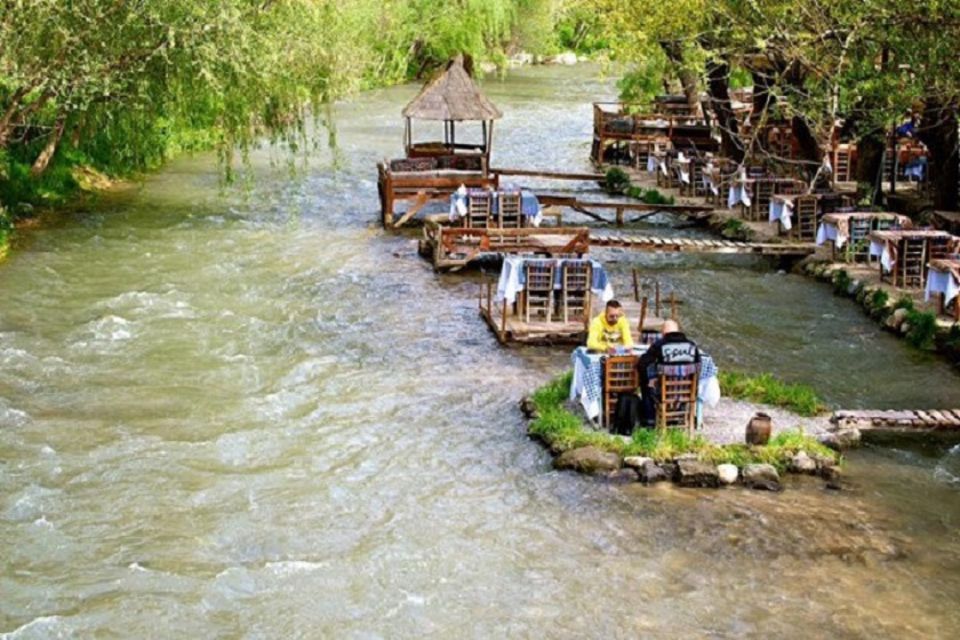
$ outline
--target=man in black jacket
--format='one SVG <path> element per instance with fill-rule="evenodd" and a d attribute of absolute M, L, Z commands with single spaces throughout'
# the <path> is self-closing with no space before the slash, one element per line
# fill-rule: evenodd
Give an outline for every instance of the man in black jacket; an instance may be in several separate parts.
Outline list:
<path fill-rule="evenodd" d="M 657 364 L 692 364 L 699 363 L 701 359 L 698 346 L 681 332 L 678 323 L 673 320 L 666 320 L 663 324 L 662 332 L 663 336 L 653 344 L 639 359 L 637 365 L 644 408 L 645 423 L 650 426 L 654 421 L 655 414 L 653 392 L 650 384 L 652 379 L 649 370 Z"/>

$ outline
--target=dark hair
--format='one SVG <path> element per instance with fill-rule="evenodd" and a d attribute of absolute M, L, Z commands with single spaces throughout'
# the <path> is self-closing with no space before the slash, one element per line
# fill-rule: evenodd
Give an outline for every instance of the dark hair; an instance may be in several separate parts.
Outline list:
<path fill-rule="evenodd" d="M 612 299 L 606 303 L 606 307 L 609 308 L 614 308 L 618 309 L 622 307 L 618 300 Z"/>

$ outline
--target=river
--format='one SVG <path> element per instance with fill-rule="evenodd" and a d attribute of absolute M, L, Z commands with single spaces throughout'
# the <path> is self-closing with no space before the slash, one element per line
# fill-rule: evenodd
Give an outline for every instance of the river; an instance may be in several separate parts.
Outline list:
<path fill-rule="evenodd" d="M 212 156 L 183 157 L 135 188 L 21 234 L 0 277 L 0 638 L 101 637 L 305 638 L 454 637 L 837 637 L 958 637 L 960 628 L 960 450 L 862 449 L 849 457 L 847 491 L 827 493 L 816 480 L 792 480 L 783 494 L 615 486 L 551 469 L 549 455 L 526 437 L 516 402 L 569 362 L 561 349 L 503 350 L 476 314 L 476 276 L 438 276 L 414 254 L 414 236 L 388 235 L 378 228 L 375 161 L 401 152 L 400 110 L 417 88 L 406 86 L 364 94 L 337 107 L 338 153 L 321 150 L 293 173 L 282 155 L 259 149 L 250 156 L 258 178 L 248 189 L 222 190 Z M 834 297 L 826 286 L 778 272 L 754 258 L 646 257 L 604 254 L 621 292 L 633 266 L 682 298 L 681 319 L 724 366 L 811 383 L 835 407 L 960 407 L 958 377 L 948 365 L 882 333 L 852 302 Z M 614 95 L 613 84 L 587 68 L 525 68 L 485 86 L 505 115 L 496 130 L 495 165 L 584 170 L 589 150 L 592 100 Z"/>

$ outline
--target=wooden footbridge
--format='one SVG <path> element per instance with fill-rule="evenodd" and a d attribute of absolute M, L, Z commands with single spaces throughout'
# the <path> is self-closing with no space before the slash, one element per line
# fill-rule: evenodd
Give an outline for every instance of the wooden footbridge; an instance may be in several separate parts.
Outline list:
<path fill-rule="evenodd" d="M 797 244 L 755 243 L 720 240 L 654 236 L 614 230 L 601 230 L 584 227 L 551 227 L 511 229 L 454 227 L 442 223 L 443 216 L 427 217 L 419 246 L 420 254 L 431 260 L 435 269 L 460 269 L 477 259 L 494 255 L 513 255 L 526 254 L 550 256 L 585 255 L 593 248 L 613 248 L 650 253 L 695 253 L 730 254 L 782 257 L 801 257 L 814 253 L 814 244 Z"/>
<path fill-rule="evenodd" d="M 843 427 L 855 427 L 861 430 L 875 430 L 909 432 L 944 431 L 954 431 L 960 433 L 960 410 L 942 410 L 874 410 L 838 411 L 833 414 L 831 422 Z"/>
<path fill-rule="evenodd" d="M 767 256 L 793 256 L 800 257 L 813 254 L 817 247 L 812 243 L 761 243 L 711 239 L 655 236 L 625 231 L 611 231 L 591 229 L 590 238 L 590 247 L 605 248 L 619 248 L 652 253 L 698 253 L 762 255 Z"/>

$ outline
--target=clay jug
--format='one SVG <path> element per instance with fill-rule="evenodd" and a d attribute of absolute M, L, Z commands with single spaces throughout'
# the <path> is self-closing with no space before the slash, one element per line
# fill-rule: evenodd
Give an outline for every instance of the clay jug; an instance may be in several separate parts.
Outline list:
<path fill-rule="evenodd" d="M 766 445 L 770 438 L 772 428 L 772 424 L 770 416 L 759 411 L 747 424 L 745 438 L 747 444 L 752 445 Z"/>

